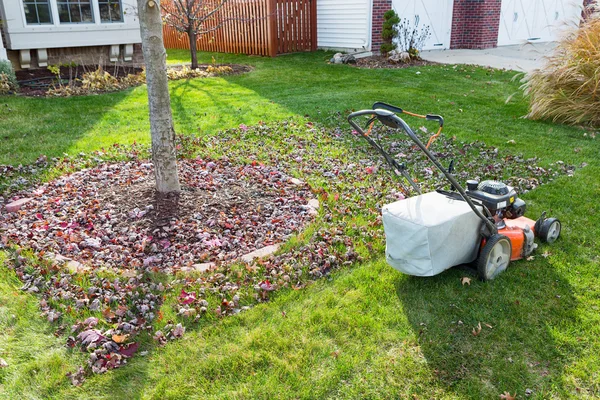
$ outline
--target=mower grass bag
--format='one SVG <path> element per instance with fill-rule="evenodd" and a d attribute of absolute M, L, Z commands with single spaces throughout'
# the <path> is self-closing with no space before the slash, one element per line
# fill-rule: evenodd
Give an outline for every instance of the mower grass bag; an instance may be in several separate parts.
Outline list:
<path fill-rule="evenodd" d="M 465 201 L 453 199 L 436 192 L 430 192 L 383 206 L 382 216 L 386 240 L 386 258 L 388 263 L 396 269 L 406 274 L 418 276 L 434 276 L 453 266 L 472 262 L 477 258 L 479 246 L 481 242 L 480 229 L 482 222 Z"/>

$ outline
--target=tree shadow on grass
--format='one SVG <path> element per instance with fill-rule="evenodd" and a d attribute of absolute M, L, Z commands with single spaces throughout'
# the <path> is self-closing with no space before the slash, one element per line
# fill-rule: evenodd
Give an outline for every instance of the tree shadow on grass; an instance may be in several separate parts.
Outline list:
<path fill-rule="evenodd" d="M 543 397 L 550 389 L 554 394 L 565 391 L 561 378 L 566 361 L 575 357 L 576 347 L 563 334 L 579 322 L 575 311 L 577 304 L 570 284 L 547 264 L 545 259 L 533 262 L 522 261 L 513 263 L 510 269 L 492 282 L 479 282 L 473 275 L 470 285 L 461 285 L 460 278 L 467 275 L 463 269 L 455 268 L 432 278 L 417 278 L 399 279 L 396 285 L 397 294 L 402 303 L 409 322 L 417 336 L 422 353 L 441 384 L 461 395 L 472 398 L 493 398 L 506 391 L 524 397 L 527 389 Z"/>
<path fill-rule="evenodd" d="M 0 112 L 0 164 L 29 164 L 42 154 L 48 157 L 59 157 L 68 152 L 84 137 L 97 129 L 104 136 L 110 133 L 111 127 L 124 121 L 107 121 L 102 128 L 98 129 L 98 123 L 120 103 L 128 98 L 134 89 L 129 89 L 121 92 L 104 94 L 95 96 L 78 96 L 66 98 L 37 98 L 15 97 L 6 99 L 6 106 L 1 107 Z"/>

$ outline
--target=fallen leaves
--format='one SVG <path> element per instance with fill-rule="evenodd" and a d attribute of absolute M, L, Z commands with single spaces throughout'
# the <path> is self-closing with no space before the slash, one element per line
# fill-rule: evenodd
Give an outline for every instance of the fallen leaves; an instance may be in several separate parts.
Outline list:
<path fill-rule="evenodd" d="M 482 329 L 481 323 L 479 322 L 477 326 L 478 327 L 473 328 L 472 332 L 473 336 L 477 336 L 481 333 Z"/>
<path fill-rule="evenodd" d="M 376 243 L 383 243 L 380 214 L 380 206 L 408 195 L 398 191 L 397 182 L 389 178 L 389 168 L 370 147 L 358 150 L 348 145 L 345 161 L 338 158 L 339 140 L 358 140 L 338 129 L 332 130 L 286 122 L 274 125 L 243 126 L 211 138 L 178 137 L 182 181 L 186 188 L 180 199 L 180 213 L 163 215 L 161 210 L 172 210 L 175 203 L 153 201 L 152 165 L 145 159 L 148 150 L 140 146 L 115 146 L 92 155 L 48 160 L 43 157 L 30 166 L 0 166 L 0 204 L 16 198 L 32 198 L 25 208 L 14 214 L 0 213 L 0 249 L 12 246 L 28 247 L 47 260 L 34 265 L 16 252 L 13 269 L 23 282 L 23 290 L 40 296 L 41 315 L 53 324 L 72 316 L 81 318 L 72 327 L 67 344 L 89 353 L 87 366 L 70 374 L 72 384 L 82 384 L 86 372 L 101 373 L 120 366 L 139 349 L 138 334 L 152 335 L 159 346 L 184 336 L 186 326 L 213 312 L 218 318 L 236 314 L 258 302 L 269 301 L 273 293 L 285 287 L 299 290 L 333 271 L 361 259 L 354 246 L 361 242 L 376 255 Z M 466 143 L 440 136 L 433 149 L 442 161 L 457 156 L 457 178 L 506 175 L 513 177 L 507 183 L 524 192 L 574 169 L 562 162 L 545 169 L 536 165 L 536 160 L 503 153 L 480 142 Z M 425 191 L 447 186 L 446 179 L 430 167 L 429 161 L 406 139 L 389 134 L 390 130 L 374 128 L 371 136 L 387 140 L 386 149 L 411 167 L 411 172 Z M 255 250 L 286 241 L 316 215 L 323 222 L 290 249 L 249 261 L 242 269 L 231 268 L 232 261 Z M 161 283 L 152 280 L 155 273 L 169 274 L 204 263 L 211 266 L 200 275 Z M 212 160 L 195 157 L 199 149 L 207 145 L 231 150 L 226 158 Z M 70 173 L 39 186 L 32 185 L 40 171 L 51 168 Z M 281 146 L 257 157 L 256 146 L 270 147 L 268 140 L 275 137 Z M 173 307 L 163 322 L 161 306 Z M 462 277 L 461 285 L 471 285 L 471 278 Z M 323 182 L 314 192 L 308 183 Z M 479 322 L 472 335 L 480 335 L 482 327 Z M 284 171 L 292 171 L 301 179 L 291 177 Z M 77 263 L 71 270 L 65 266 L 70 262 Z M 152 333 L 155 324 L 165 325 Z"/>
<path fill-rule="evenodd" d="M 504 393 L 500 395 L 500 399 L 507 400 L 515 400 L 516 398 L 516 393 L 513 395 L 510 394 L 510 392 L 506 391 Z"/>

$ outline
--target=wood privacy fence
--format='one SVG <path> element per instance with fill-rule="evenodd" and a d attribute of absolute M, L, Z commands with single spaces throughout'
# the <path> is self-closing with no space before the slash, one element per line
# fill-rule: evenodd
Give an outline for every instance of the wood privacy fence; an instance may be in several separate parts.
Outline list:
<path fill-rule="evenodd" d="M 207 30 L 222 25 L 215 30 L 199 37 L 197 41 L 197 49 L 201 51 L 207 51 L 272 56 L 287 53 L 316 50 L 317 46 L 316 5 L 316 0 L 228 0 L 212 19 L 205 22 Z M 170 26 L 164 25 L 163 30 L 164 45 L 168 48 L 189 49 L 189 41 L 187 33 L 180 33 Z"/>

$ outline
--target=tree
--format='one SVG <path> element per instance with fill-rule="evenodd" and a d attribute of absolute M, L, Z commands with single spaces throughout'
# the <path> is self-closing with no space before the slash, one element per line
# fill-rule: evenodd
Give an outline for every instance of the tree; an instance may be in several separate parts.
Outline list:
<path fill-rule="evenodd" d="M 189 40 L 191 59 L 191 68 L 194 69 L 198 68 L 197 51 L 196 43 L 198 37 L 207 33 L 217 30 L 227 21 L 232 19 L 217 18 L 217 13 L 229 0 L 166 0 L 162 7 L 164 16 L 164 23 L 183 33 L 187 33 Z"/>
<path fill-rule="evenodd" d="M 147 83 L 152 145 L 152 159 L 154 167 L 156 182 L 156 189 L 159 194 L 171 193 L 180 191 L 180 185 L 178 176 L 176 155 L 175 132 L 173 124 L 166 66 L 166 52 L 163 42 L 161 13 L 159 0 L 137 0 L 143 55 L 146 67 L 146 79 Z"/>

